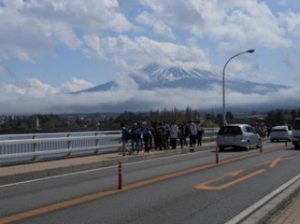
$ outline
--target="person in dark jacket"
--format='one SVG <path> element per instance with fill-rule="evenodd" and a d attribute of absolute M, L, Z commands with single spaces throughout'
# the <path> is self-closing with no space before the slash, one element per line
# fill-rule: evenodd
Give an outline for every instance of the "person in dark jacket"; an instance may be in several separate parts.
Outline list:
<path fill-rule="evenodd" d="M 201 124 L 200 121 L 197 121 L 197 146 L 202 146 L 202 138 L 204 131 L 204 129 L 203 129 Z"/>
<path fill-rule="evenodd" d="M 128 142 L 131 138 L 131 134 L 130 133 L 127 129 L 124 123 L 121 123 L 121 135 L 122 149 L 122 153 L 124 157 L 126 154 L 127 151 L 128 153 L 128 150 L 126 146 Z"/>
<path fill-rule="evenodd" d="M 159 123 L 156 129 L 157 146 L 157 148 L 160 150 L 165 147 L 164 140 L 165 142 L 165 129 L 162 123 L 163 122 L 159 122 Z"/>
<path fill-rule="evenodd" d="M 132 129 L 131 130 L 131 139 L 132 147 L 132 151 L 135 152 L 139 153 L 139 152 L 141 148 L 141 127 L 135 122 L 133 125 Z"/>
<path fill-rule="evenodd" d="M 181 149 L 183 149 L 184 146 L 187 146 L 187 142 L 186 138 L 188 137 L 189 130 L 188 132 L 188 126 L 187 126 L 185 121 L 184 121 L 180 124 L 179 129 L 179 137 Z"/>
<path fill-rule="evenodd" d="M 144 145 L 144 150 L 145 152 L 149 152 L 150 148 L 151 132 L 149 128 L 147 127 L 147 123 L 145 122 L 142 123 L 142 127 L 141 131 Z"/>

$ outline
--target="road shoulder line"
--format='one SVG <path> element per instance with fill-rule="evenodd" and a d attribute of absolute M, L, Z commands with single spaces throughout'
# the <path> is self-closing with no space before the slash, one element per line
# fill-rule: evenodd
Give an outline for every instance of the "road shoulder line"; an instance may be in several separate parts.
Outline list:
<path fill-rule="evenodd" d="M 250 224 L 261 223 L 272 215 L 274 211 L 294 194 L 300 187 L 300 174 L 299 174 L 264 197 L 243 211 L 239 214 L 228 221 L 224 224 L 238 224 L 236 223 Z"/>

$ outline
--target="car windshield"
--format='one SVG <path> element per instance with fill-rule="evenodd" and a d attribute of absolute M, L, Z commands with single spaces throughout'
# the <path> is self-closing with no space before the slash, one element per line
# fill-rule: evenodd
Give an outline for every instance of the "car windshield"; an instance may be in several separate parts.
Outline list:
<path fill-rule="evenodd" d="M 289 129 L 286 127 L 274 127 L 274 129 L 273 127 L 271 131 L 274 132 L 285 132 Z"/>
<path fill-rule="evenodd" d="M 222 127 L 218 133 L 220 135 L 241 135 L 242 133 L 241 128 L 237 126 L 226 126 Z"/>
<path fill-rule="evenodd" d="M 286 132 L 288 130 L 284 129 L 276 129 L 272 130 L 272 132 Z"/>

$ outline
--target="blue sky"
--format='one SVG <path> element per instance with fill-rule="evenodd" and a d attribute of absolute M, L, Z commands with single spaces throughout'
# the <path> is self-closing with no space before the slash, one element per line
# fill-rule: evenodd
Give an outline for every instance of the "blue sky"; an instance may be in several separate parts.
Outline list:
<path fill-rule="evenodd" d="M 81 108 L 104 104 L 121 102 L 124 97 L 129 101 L 134 94 L 139 94 L 138 90 L 81 96 L 71 96 L 66 93 L 87 88 L 115 79 L 126 79 L 127 74 L 141 67 L 154 62 L 208 70 L 221 76 L 223 65 L 230 56 L 250 48 L 256 48 L 255 54 L 244 55 L 233 61 L 227 69 L 228 79 L 244 79 L 253 81 L 288 85 L 289 89 L 271 96 L 250 95 L 246 96 L 235 93 L 228 96 L 233 104 L 243 104 L 245 97 L 250 102 L 255 102 L 259 97 L 261 105 L 275 98 L 292 99 L 299 95 L 298 85 L 300 78 L 299 48 L 300 44 L 300 4 L 293 0 L 181 0 L 132 0 L 128 1 L 106 0 L 0 0 L 0 92 L 0 113 L 28 113 L 75 112 L 64 108 L 66 104 L 71 107 Z M 208 98 L 215 103 L 204 105 L 195 100 L 182 104 L 178 108 L 185 108 L 188 104 L 195 108 L 216 107 L 220 102 L 220 91 L 213 89 Z M 178 107 L 175 100 L 170 100 L 171 95 L 167 95 L 160 103 L 158 107 Z M 197 99 L 201 99 L 203 93 L 199 90 Z M 148 99 L 156 95 L 146 92 Z"/>

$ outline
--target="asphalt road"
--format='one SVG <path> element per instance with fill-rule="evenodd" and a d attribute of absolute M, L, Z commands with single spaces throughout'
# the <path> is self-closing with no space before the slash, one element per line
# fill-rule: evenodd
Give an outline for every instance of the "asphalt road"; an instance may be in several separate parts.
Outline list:
<path fill-rule="evenodd" d="M 81 223 L 118 223 L 122 224 L 127 223 L 188 223 L 224 223 L 281 185 L 300 173 L 300 151 L 292 149 L 291 144 L 287 150 L 283 143 L 264 143 L 263 153 L 259 153 L 259 150 L 241 151 L 227 151 L 219 154 L 220 164 L 215 166 L 215 153 L 211 151 L 203 151 L 132 163 L 123 164 L 123 190 L 116 190 L 117 184 L 117 166 L 110 167 L 42 180 L 6 186 L 0 186 L 0 223 Z"/>

